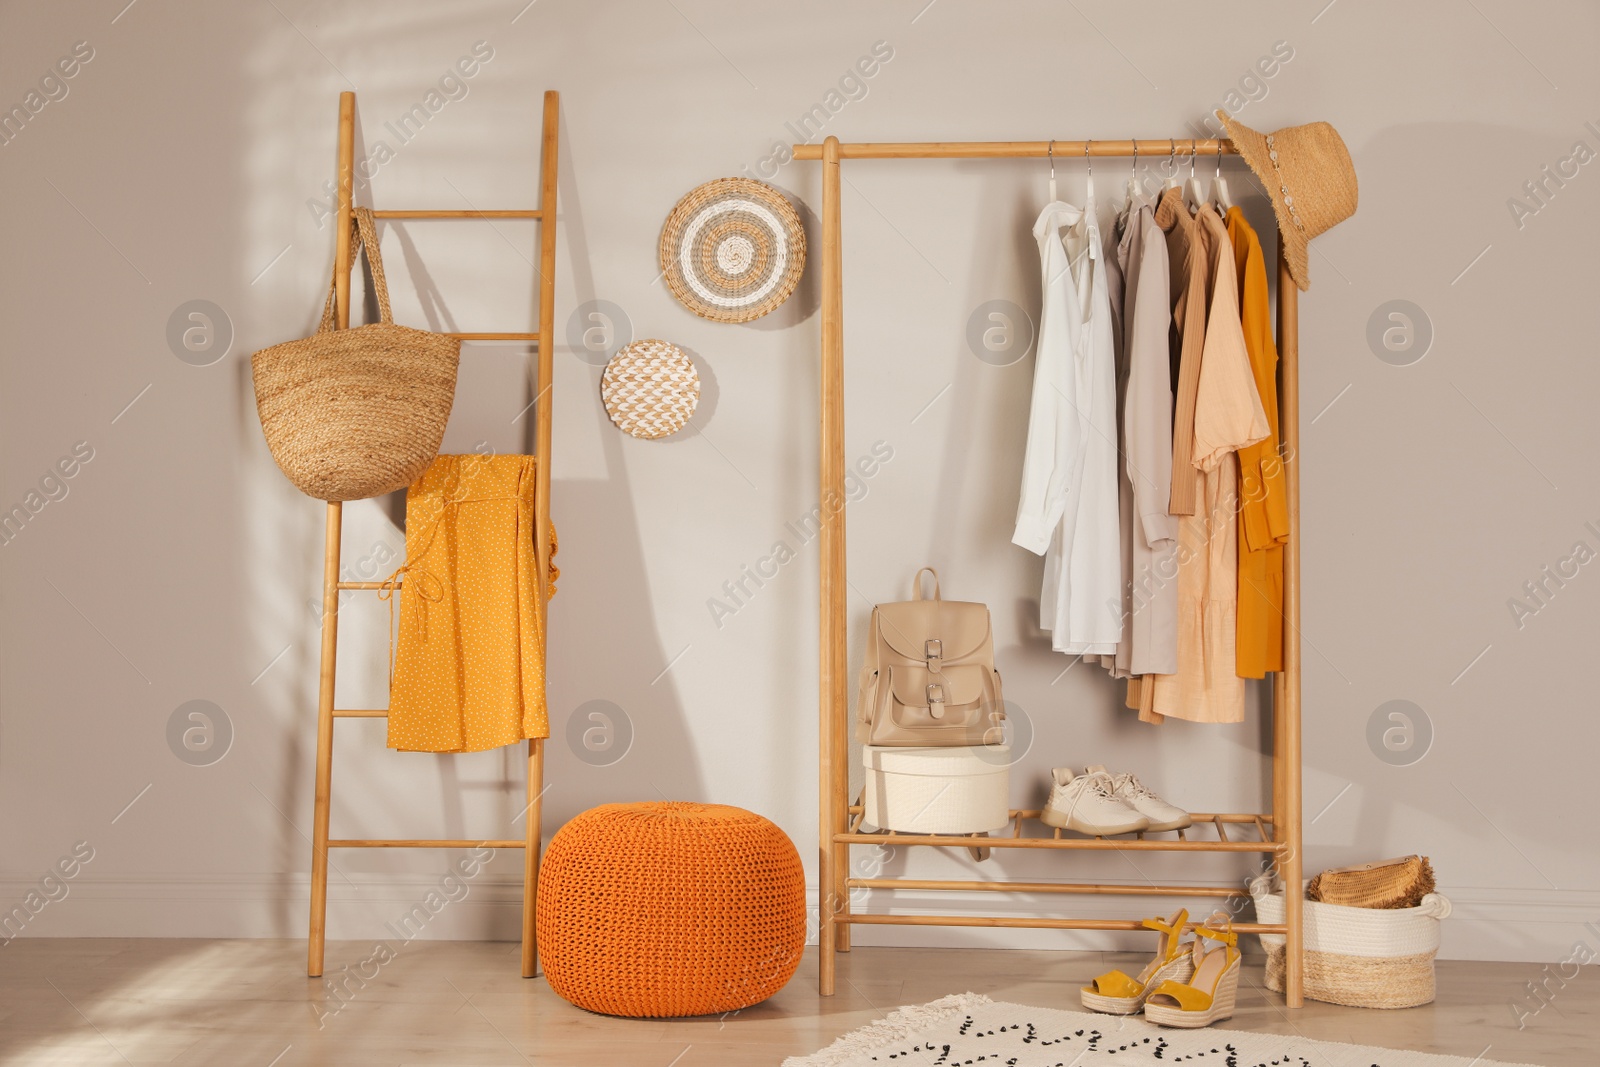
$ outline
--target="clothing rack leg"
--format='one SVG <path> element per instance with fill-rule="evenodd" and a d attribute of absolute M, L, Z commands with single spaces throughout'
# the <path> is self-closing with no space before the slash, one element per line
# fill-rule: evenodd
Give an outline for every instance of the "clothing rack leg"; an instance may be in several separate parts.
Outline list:
<path fill-rule="evenodd" d="M 840 945 L 839 929 L 848 925 L 834 922 L 848 899 L 840 893 L 845 871 L 841 870 L 841 852 L 847 857 L 849 849 L 834 842 L 834 835 L 846 829 L 847 799 L 847 741 L 843 736 L 846 709 L 845 566 L 843 451 L 842 284 L 839 141 L 831 136 L 823 143 L 820 401 L 820 556 L 819 725 L 820 788 L 818 894 L 819 906 L 819 992 L 825 996 L 834 995 L 836 952 Z"/>
<path fill-rule="evenodd" d="M 1285 695 L 1284 674 L 1281 670 L 1271 675 L 1272 739 L 1273 743 L 1272 798 L 1271 810 L 1274 816 L 1273 841 L 1284 842 L 1284 825 L 1283 816 L 1286 806 L 1284 791 L 1286 786 L 1285 759 L 1283 743 L 1285 731 L 1284 720 L 1284 707 Z"/>
<path fill-rule="evenodd" d="M 1301 556 L 1298 343 L 1298 290 L 1283 257 L 1280 237 L 1278 306 L 1281 380 L 1280 419 L 1287 459 L 1285 466 L 1289 536 L 1284 548 L 1284 669 L 1282 677 L 1281 756 L 1283 774 L 1282 807 L 1274 816 L 1282 823 L 1284 851 L 1279 854 L 1279 869 L 1286 892 L 1285 993 L 1289 1008 L 1303 1005 L 1303 883 L 1302 805 L 1301 670 L 1300 609 L 1301 599 L 1300 566 Z"/>

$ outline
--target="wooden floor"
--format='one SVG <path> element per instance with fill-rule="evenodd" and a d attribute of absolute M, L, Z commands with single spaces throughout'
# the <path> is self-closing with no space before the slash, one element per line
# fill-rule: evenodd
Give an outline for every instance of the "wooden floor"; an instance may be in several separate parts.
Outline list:
<path fill-rule="evenodd" d="M 303 975 L 304 943 L 299 941 L 22 938 L 0 948 L 0 1064 L 349 1065 L 627 1065 L 631 1067 L 759 1066 L 809 1052 L 897 1007 L 971 989 L 1001 1000 L 1076 1009 L 1076 988 L 1109 967 L 1138 968 L 1139 957 L 1089 952 L 859 948 L 840 959 L 839 995 L 825 999 L 816 994 L 814 949 L 793 981 L 771 1001 L 725 1018 L 627 1020 L 591 1015 L 560 1000 L 542 980 L 518 977 L 518 947 L 511 943 L 411 942 L 387 962 L 365 965 L 370 980 L 346 979 L 340 996 Z M 1438 1003 L 1395 1013 L 1313 1005 L 1292 1014 L 1262 988 L 1259 959 L 1246 970 L 1233 1027 L 1452 1054 L 1557 1067 L 1590 1067 L 1600 1061 L 1600 979 L 1590 967 L 1519 1028 L 1510 1005 L 1541 972 L 1537 964 L 1440 963 Z M 373 952 L 370 943 L 329 942 L 328 979 L 354 972 Z"/>

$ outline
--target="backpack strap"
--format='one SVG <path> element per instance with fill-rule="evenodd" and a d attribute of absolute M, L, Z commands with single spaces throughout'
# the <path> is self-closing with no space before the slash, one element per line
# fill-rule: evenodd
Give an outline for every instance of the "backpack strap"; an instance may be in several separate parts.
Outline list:
<path fill-rule="evenodd" d="M 941 599 L 938 577 L 933 567 L 923 567 L 918 571 L 913 580 L 913 599 L 918 600 L 924 599 L 922 592 L 922 583 L 921 578 L 924 573 L 932 575 L 934 584 L 933 599 L 937 601 Z"/>

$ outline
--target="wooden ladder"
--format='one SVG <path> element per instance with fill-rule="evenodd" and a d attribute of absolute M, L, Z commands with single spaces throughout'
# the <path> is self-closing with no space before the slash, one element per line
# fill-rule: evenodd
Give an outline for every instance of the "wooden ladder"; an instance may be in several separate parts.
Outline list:
<path fill-rule="evenodd" d="M 329 848 L 489 848 L 524 849 L 521 968 L 525 978 L 536 974 L 535 912 L 541 841 L 544 739 L 529 739 L 524 839 L 518 840 L 441 839 L 329 839 L 329 823 L 334 719 L 339 718 L 386 718 L 389 711 L 338 709 L 334 707 L 339 597 L 344 590 L 378 590 L 384 583 L 340 581 L 342 504 L 327 503 L 323 591 L 310 912 L 308 942 L 308 976 L 323 975 Z M 544 94 L 540 204 L 534 210 L 373 210 L 374 218 L 413 219 L 535 219 L 540 225 L 538 332 L 452 333 L 463 341 L 533 341 L 537 347 L 535 530 L 537 581 L 536 610 L 541 643 L 545 641 L 550 556 L 549 521 L 553 310 L 556 239 L 557 165 L 559 94 L 552 90 Z M 345 92 L 340 95 L 338 142 L 336 288 L 336 328 L 348 328 L 353 243 L 352 236 L 355 93 Z"/>

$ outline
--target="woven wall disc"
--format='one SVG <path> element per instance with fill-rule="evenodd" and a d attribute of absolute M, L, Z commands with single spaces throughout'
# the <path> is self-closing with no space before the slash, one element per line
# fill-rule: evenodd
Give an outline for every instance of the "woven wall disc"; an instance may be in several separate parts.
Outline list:
<path fill-rule="evenodd" d="M 644 339 L 627 344 L 608 362 L 601 378 L 601 394 L 606 411 L 618 428 L 635 437 L 647 439 L 666 437 L 681 430 L 692 416 L 699 401 L 700 381 L 694 364 L 680 348 L 664 340 Z"/>
<path fill-rule="evenodd" d="M 803 271 L 806 251 L 804 231 L 799 215 L 785 196 L 771 185 L 745 178 L 722 178 L 697 187 L 678 202 L 665 223 L 660 240 L 660 262 L 668 287 L 685 306 L 704 318 L 731 323 L 747 322 L 773 311 L 792 294 Z"/>

